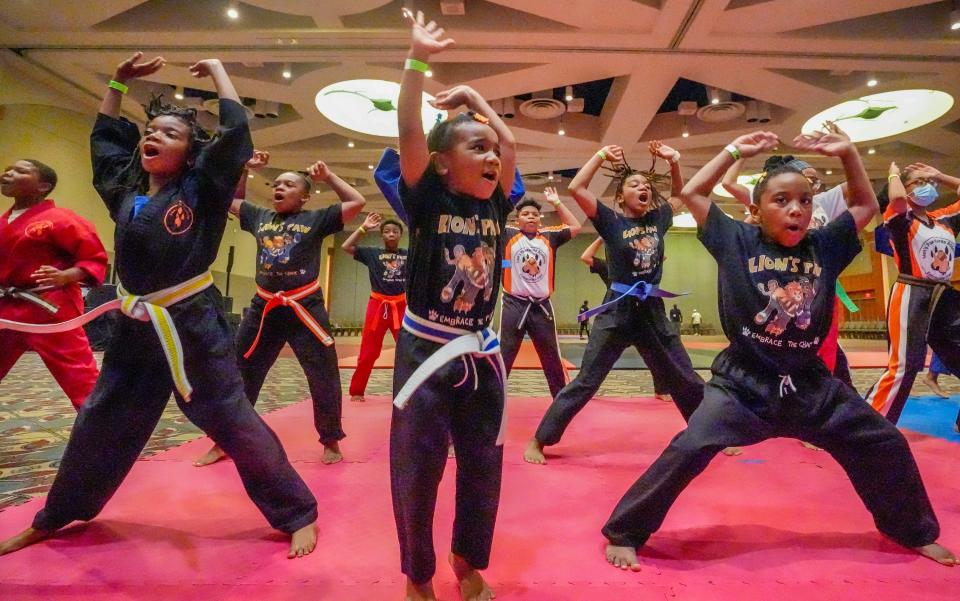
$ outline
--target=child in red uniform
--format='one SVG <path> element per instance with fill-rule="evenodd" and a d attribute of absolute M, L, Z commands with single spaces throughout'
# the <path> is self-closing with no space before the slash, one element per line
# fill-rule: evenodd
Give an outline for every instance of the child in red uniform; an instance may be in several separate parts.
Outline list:
<path fill-rule="evenodd" d="M 381 352 L 384 335 L 390 331 L 396 342 L 400 329 L 400 324 L 406 308 L 406 272 L 407 250 L 398 246 L 403 233 L 403 226 L 399 221 L 392 219 L 383 220 L 378 213 L 370 213 L 363 224 L 345 240 L 340 248 L 367 267 L 371 289 L 371 295 L 367 306 L 357 367 L 351 380 L 349 393 L 353 402 L 363 402 L 365 389 L 374 364 Z M 375 228 L 380 229 L 384 247 L 358 247 L 357 243 L 364 234 Z"/>
<path fill-rule="evenodd" d="M 15 200 L 13 206 L 0 217 L 0 319 L 40 324 L 66 321 L 84 312 L 80 284 L 99 285 L 105 276 L 107 255 L 92 224 L 66 209 L 56 207 L 53 200 L 46 198 L 56 186 L 57 176 L 53 169 L 39 161 L 22 159 L 7 167 L 0 178 L 0 193 Z M 35 334 L 0 330 L 0 382 L 26 350 L 36 351 L 75 407 L 79 408 L 94 386 L 99 372 L 84 330 L 79 328 L 56 334 Z"/>

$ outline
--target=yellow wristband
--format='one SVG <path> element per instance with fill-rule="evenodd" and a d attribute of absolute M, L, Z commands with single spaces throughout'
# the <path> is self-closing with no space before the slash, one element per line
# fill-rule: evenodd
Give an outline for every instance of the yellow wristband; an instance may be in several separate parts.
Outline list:
<path fill-rule="evenodd" d="M 888 181 L 894 178 L 900 179 L 900 175 L 898 174 L 891 174 L 889 175 L 888 176 Z"/>
<path fill-rule="evenodd" d="M 367 232 L 367 231 L 363 225 L 362 225 L 357 228 L 358 229 L 356 230 L 362 234 L 366 234 Z"/>
<path fill-rule="evenodd" d="M 601 158 L 601 160 L 606 160 L 607 157 L 606 156 L 605 152 L 601 149 L 595 154 Z"/>
<path fill-rule="evenodd" d="M 427 63 L 417 60 L 418 59 L 406 58 L 404 65 L 404 69 L 412 70 L 417 71 L 423 73 L 425 73 L 430 69 Z"/>
<path fill-rule="evenodd" d="M 122 94 L 127 94 L 129 90 L 128 86 L 122 83 L 115 80 L 110 80 L 108 83 L 108 87 L 118 91 Z"/>

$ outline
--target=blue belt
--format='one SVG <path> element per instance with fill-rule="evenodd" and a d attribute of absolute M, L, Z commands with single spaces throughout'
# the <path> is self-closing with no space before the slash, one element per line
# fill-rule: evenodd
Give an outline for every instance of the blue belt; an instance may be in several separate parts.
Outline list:
<path fill-rule="evenodd" d="M 674 298 L 689 294 L 689 292 L 681 293 L 675 293 L 660 289 L 657 285 L 649 284 L 641 280 L 630 286 L 616 282 L 610 283 L 610 290 L 620 293 L 619 296 L 603 304 L 579 314 L 577 318 L 579 322 L 585 321 L 591 317 L 607 310 L 620 301 L 629 296 L 634 297 L 641 301 L 646 299 L 651 296 L 665 298 Z"/>

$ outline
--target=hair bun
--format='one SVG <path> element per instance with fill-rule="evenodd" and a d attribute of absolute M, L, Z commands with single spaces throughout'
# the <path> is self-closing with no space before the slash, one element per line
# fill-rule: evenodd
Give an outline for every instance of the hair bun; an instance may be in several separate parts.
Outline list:
<path fill-rule="evenodd" d="M 763 166 L 763 171 L 769 172 L 794 160 L 794 155 L 773 155 L 767 158 Z"/>

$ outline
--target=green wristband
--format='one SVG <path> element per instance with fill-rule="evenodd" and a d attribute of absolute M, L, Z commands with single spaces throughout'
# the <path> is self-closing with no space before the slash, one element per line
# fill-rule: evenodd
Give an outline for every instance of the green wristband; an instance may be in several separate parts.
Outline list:
<path fill-rule="evenodd" d="M 738 160 L 742 158 L 741 152 L 739 150 L 733 143 L 726 145 L 725 150 L 730 153 L 734 160 Z"/>
<path fill-rule="evenodd" d="M 129 90 L 128 86 L 122 83 L 115 80 L 110 80 L 108 84 L 109 89 L 110 88 L 118 91 L 122 94 L 127 94 Z"/>
<path fill-rule="evenodd" d="M 427 63 L 411 58 L 407 58 L 404 64 L 404 68 L 407 69 L 417 71 L 422 73 L 426 73 L 429 69 L 429 67 Z"/>
<path fill-rule="evenodd" d="M 607 159 L 605 152 L 601 149 L 595 154 L 600 157 L 602 161 Z"/>
<path fill-rule="evenodd" d="M 900 179 L 900 175 L 898 174 L 892 174 L 888 175 L 888 181 L 893 179 L 895 178 Z"/>

